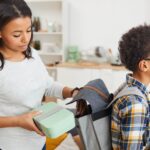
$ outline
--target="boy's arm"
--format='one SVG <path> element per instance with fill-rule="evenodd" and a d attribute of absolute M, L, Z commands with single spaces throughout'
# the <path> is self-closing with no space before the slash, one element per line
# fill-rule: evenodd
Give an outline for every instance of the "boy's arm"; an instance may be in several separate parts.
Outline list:
<path fill-rule="evenodd" d="M 139 150 L 143 149 L 143 136 L 145 129 L 146 125 L 146 121 L 147 111 L 146 106 L 139 101 L 134 99 L 132 96 L 132 98 L 130 97 L 131 98 L 127 100 L 126 107 L 122 108 L 121 111 L 121 126 L 120 124 L 121 130 L 121 136 L 122 134 L 121 140 L 122 138 L 121 145 L 121 149 L 127 150 L 128 149 L 134 149 Z"/>

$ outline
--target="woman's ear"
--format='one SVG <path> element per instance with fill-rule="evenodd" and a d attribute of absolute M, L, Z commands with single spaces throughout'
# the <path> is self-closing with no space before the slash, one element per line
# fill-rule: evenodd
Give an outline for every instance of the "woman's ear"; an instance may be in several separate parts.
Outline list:
<path fill-rule="evenodd" d="M 150 69 L 150 65 L 149 61 L 143 60 L 140 61 L 138 66 L 140 71 L 145 72 Z"/>

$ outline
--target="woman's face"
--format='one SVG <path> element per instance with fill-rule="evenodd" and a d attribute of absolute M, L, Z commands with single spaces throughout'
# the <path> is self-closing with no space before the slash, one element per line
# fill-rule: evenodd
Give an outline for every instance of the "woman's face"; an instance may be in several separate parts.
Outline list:
<path fill-rule="evenodd" d="M 19 52 L 23 52 L 27 50 L 29 42 L 30 42 L 31 36 L 31 18 L 29 17 L 19 17 L 21 18 L 17 18 L 11 21 L 3 27 L 1 31 L 0 32 L 0 38 L 2 38 L 4 45 L 3 43 L 3 48 L 10 51 Z"/>

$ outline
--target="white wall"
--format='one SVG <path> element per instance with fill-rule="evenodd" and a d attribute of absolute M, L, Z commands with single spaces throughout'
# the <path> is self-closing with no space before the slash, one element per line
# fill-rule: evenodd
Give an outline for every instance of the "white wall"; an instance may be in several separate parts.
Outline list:
<path fill-rule="evenodd" d="M 107 48 L 112 48 L 113 52 L 117 52 L 118 42 L 122 34 L 128 30 L 130 28 L 137 25 L 145 23 L 150 23 L 150 1 L 148 0 L 68 0 L 70 10 L 69 19 L 69 34 L 70 44 L 75 45 L 79 45 L 80 50 L 85 50 L 91 48 L 89 47 L 98 46 L 103 46 Z"/>
<path fill-rule="evenodd" d="M 146 18 L 148 23 L 150 24 L 150 0 L 146 0 Z"/>

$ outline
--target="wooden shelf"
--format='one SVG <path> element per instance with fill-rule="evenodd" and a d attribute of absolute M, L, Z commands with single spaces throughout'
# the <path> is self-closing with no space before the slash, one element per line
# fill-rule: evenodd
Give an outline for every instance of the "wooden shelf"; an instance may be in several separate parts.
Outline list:
<path fill-rule="evenodd" d="M 106 69 L 119 70 L 117 71 L 122 70 L 126 70 L 124 66 L 114 66 L 110 64 L 106 63 L 98 63 L 84 62 L 80 61 L 82 62 L 73 63 L 65 62 L 58 65 L 56 66 L 60 67 L 73 68 L 79 68 L 84 69 L 82 68 L 97 69 Z"/>
<path fill-rule="evenodd" d="M 26 0 L 26 1 L 31 9 L 33 14 L 33 20 L 34 18 L 35 17 L 39 17 L 41 25 L 41 29 L 37 32 L 33 32 L 33 41 L 39 41 L 41 45 L 41 49 L 39 53 L 42 57 L 42 59 L 44 62 L 46 58 L 48 63 L 48 55 L 49 57 L 49 63 L 50 61 L 55 59 L 51 59 L 51 57 L 55 57 L 56 56 L 60 57 L 62 56 L 64 60 L 65 58 L 65 50 L 68 44 L 68 5 L 66 1 L 64 0 Z M 57 51 L 55 52 L 50 53 L 45 50 L 44 45 L 47 43 L 52 43 L 56 44 L 58 48 L 58 53 Z M 60 49 L 61 51 L 60 53 L 59 51 Z"/>
<path fill-rule="evenodd" d="M 34 35 L 62 35 L 62 32 L 34 32 Z"/>
<path fill-rule="evenodd" d="M 37 4 L 37 2 L 41 3 L 46 2 L 62 2 L 62 0 L 27 0 L 25 1 L 30 3 L 31 2 L 36 2 Z"/>
<path fill-rule="evenodd" d="M 51 56 L 56 55 L 63 55 L 63 53 L 61 52 L 44 52 L 41 50 L 39 50 L 38 53 L 40 55 L 53 55 Z"/>

